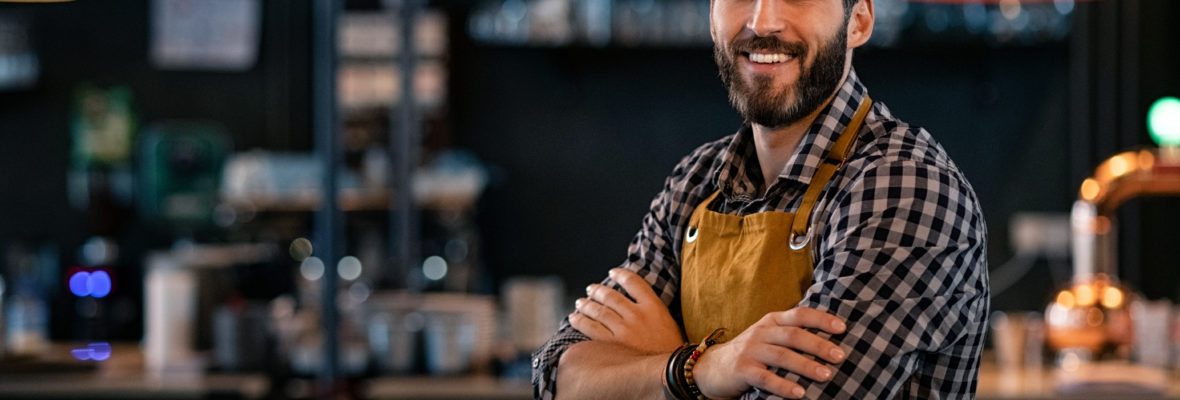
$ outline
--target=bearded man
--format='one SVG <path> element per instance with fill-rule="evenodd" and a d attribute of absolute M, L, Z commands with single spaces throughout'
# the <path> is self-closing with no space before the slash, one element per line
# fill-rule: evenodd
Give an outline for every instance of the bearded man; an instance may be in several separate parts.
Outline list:
<path fill-rule="evenodd" d="M 928 131 L 895 118 L 884 104 L 873 101 L 851 66 L 853 50 L 869 41 L 874 21 L 873 0 L 711 0 L 710 22 L 716 61 L 734 107 L 747 121 L 736 133 L 697 148 L 674 168 L 629 247 L 627 260 L 600 284 L 592 284 L 556 334 L 533 355 L 533 381 L 536 398 L 805 398 L 875 399 L 884 398 L 957 399 L 974 397 L 989 305 L 985 223 L 973 188 Z"/>

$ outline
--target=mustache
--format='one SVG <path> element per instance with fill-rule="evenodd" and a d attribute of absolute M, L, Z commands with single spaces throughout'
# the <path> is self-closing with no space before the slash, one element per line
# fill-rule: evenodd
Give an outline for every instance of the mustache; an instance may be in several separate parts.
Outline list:
<path fill-rule="evenodd" d="M 807 54 L 808 46 L 801 42 L 790 42 L 784 41 L 772 36 L 750 36 L 748 37 L 740 37 L 731 41 L 730 47 L 734 53 L 748 53 L 752 52 L 775 53 L 780 53 L 797 56 Z"/>

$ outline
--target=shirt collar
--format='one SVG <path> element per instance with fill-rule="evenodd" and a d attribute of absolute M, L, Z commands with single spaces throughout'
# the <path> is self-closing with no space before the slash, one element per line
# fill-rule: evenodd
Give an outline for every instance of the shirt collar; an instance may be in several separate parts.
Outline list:
<path fill-rule="evenodd" d="M 785 179 L 807 185 L 823 160 L 827 151 L 851 121 L 861 101 L 867 95 L 867 90 L 859 80 L 853 69 L 838 90 L 834 98 L 818 115 L 801 139 L 793 154 L 779 175 L 779 179 Z M 751 125 L 747 122 L 742 126 L 718 161 L 720 165 L 714 177 L 716 185 L 729 200 L 752 200 L 760 197 L 759 188 L 763 186 L 762 175 L 758 166 Z"/>

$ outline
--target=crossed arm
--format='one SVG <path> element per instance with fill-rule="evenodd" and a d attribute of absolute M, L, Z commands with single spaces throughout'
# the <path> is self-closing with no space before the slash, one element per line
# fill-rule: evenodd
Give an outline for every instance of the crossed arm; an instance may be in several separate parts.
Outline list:
<path fill-rule="evenodd" d="M 942 169 L 907 162 L 871 169 L 848 185 L 848 194 L 836 199 L 832 218 L 818 239 L 822 242 L 814 282 L 797 309 L 770 314 L 730 342 L 710 349 L 697 364 L 698 385 L 709 397 L 796 397 L 794 389 L 805 388 L 807 397 L 841 398 L 967 398 L 974 392 L 988 309 L 985 247 L 987 231 L 973 193 L 958 176 Z M 640 233 L 632 244 L 627 269 L 637 271 L 640 276 L 624 274 L 592 287 L 589 294 L 555 337 L 536 353 L 534 377 L 538 398 L 589 396 L 601 398 L 662 398 L 661 371 L 671 350 L 685 340 L 666 314 L 672 306 L 678 284 L 668 243 L 679 239 L 667 233 L 681 211 L 668 211 L 663 195 L 656 199 Z M 914 188 L 896 191 L 889 188 L 897 176 L 922 178 L 901 180 Z M 847 359 L 828 358 L 831 344 L 847 354 Z M 828 329 L 831 320 L 845 322 L 847 329 Z M 833 368 L 831 379 L 814 369 L 818 366 Z M 616 288 L 630 294 L 634 302 L 619 293 Z"/>
<path fill-rule="evenodd" d="M 561 358 L 557 378 L 561 399 L 589 396 L 596 398 L 658 398 L 663 396 L 663 368 L 672 351 L 684 342 L 680 329 L 663 303 L 643 278 L 626 269 L 615 268 L 609 274 L 634 300 L 611 288 L 597 284 L 587 287 L 587 297 L 576 300 L 577 310 L 569 316 L 570 324 L 591 339 L 571 346 Z M 843 362 L 844 352 L 835 345 L 805 329 L 810 328 L 837 334 L 844 332 L 844 323 L 834 316 L 809 308 L 797 308 L 787 311 L 770 313 L 731 341 L 714 346 L 699 359 L 694 373 L 702 393 L 710 398 L 735 398 L 753 387 L 758 387 L 785 398 L 801 398 L 805 391 L 798 383 L 774 373 L 770 368 L 781 368 L 818 381 L 827 381 L 834 373 L 827 364 Z M 816 355 L 823 363 L 814 360 L 806 355 Z"/>

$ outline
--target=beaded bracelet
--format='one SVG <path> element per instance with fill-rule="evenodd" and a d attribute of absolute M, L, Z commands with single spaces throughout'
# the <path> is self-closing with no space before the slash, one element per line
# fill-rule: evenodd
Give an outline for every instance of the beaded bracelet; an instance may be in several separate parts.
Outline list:
<path fill-rule="evenodd" d="M 708 400 L 701 392 L 695 381 L 693 374 L 693 370 L 697 361 L 710 346 L 714 345 L 719 338 L 724 334 L 724 328 L 718 328 L 711 333 L 698 345 L 685 362 L 683 368 L 685 381 L 690 398 L 701 400 Z"/>

